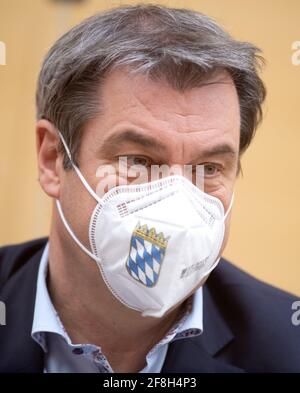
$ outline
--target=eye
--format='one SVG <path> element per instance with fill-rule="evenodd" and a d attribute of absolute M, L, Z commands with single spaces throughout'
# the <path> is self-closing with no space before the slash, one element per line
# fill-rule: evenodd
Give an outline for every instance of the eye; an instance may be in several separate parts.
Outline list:
<path fill-rule="evenodd" d="M 218 165 L 211 163 L 207 163 L 205 164 L 204 165 L 204 176 L 210 178 L 208 177 L 213 177 L 217 175 L 220 171 L 220 167 Z"/>
<path fill-rule="evenodd" d="M 127 156 L 127 165 L 130 167 L 134 165 L 143 166 L 147 167 L 151 165 L 151 161 L 149 158 L 142 156 Z"/>

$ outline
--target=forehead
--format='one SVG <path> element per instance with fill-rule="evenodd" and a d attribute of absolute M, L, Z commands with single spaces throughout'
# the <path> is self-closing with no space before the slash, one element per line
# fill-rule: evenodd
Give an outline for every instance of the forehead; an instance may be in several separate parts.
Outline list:
<path fill-rule="evenodd" d="M 170 137 L 185 139 L 189 136 L 198 137 L 209 140 L 214 140 L 221 137 L 230 137 L 235 145 L 238 144 L 239 138 L 240 119 L 239 102 L 235 86 L 230 76 L 225 71 L 221 72 L 206 80 L 199 86 L 181 91 L 176 90 L 163 79 L 153 81 L 144 75 L 132 75 L 125 69 L 116 69 L 107 76 L 101 88 L 101 118 L 100 122 L 106 133 L 112 132 L 119 126 L 136 127 L 146 133 L 151 133 L 159 138 Z"/>
<path fill-rule="evenodd" d="M 144 75 L 132 75 L 125 69 L 117 69 L 108 75 L 101 89 L 101 99 L 103 106 L 103 114 L 118 116 L 114 109 L 119 108 L 118 115 L 121 117 L 123 113 L 130 112 L 133 116 L 141 113 L 154 116 L 159 120 L 166 121 L 170 120 L 170 116 L 174 117 L 178 121 L 182 117 L 186 118 L 194 116 L 197 116 L 197 120 L 202 120 L 207 123 L 215 122 L 219 119 L 224 123 L 224 116 L 228 122 L 236 120 L 236 116 L 239 116 L 239 109 L 238 98 L 235 86 L 230 76 L 224 71 L 217 74 L 209 79 L 203 81 L 199 87 L 190 88 L 183 91 L 176 90 L 163 79 L 153 81 Z"/>

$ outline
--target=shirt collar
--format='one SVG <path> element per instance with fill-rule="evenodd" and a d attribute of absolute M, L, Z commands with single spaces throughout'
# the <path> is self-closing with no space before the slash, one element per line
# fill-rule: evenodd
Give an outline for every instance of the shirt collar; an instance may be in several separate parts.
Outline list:
<path fill-rule="evenodd" d="M 42 255 L 38 273 L 36 297 L 35 302 L 34 315 L 31 336 L 47 353 L 47 347 L 44 333 L 55 333 L 61 336 L 71 345 L 71 341 L 66 331 L 63 326 L 51 300 L 47 287 L 46 281 L 48 269 L 49 243 L 47 243 Z M 201 334 L 203 330 L 203 298 L 202 287 L 200 287 L 191 297 L 187 299 L 187 305 L 183 317 L 181 317 L 178 323 L 173 326 L 167 335 L 169 337 L 174 334 L 173 340 Z"/>
<path fill-rule="evenodd" d="M 178 330 L 176 338 L 183 338 L 189 335 L 197 335 L 203 333 L 203 290 L 201 286 L 189 299 L 189 303 L 186 317 L 180 328 Z"/>
<path fill-rule="evenodd" d="M 39 268 L 37 282 L 37 287 L 35 303 L 34 314 L 32 329 L 31 335 L 33 339 L 39 343 L 45 352 L 47 352 L 47 348 L 46 343 L 44 337 L 41 333 L 48 332 L 55 333 L 64 336 L 65 334 L 64 330 L 59 322 L 59 318 L 51 300 L 48 290 L 46 281 L 48 268 L 49 243 L 47 243 L 42 255 Z"/>

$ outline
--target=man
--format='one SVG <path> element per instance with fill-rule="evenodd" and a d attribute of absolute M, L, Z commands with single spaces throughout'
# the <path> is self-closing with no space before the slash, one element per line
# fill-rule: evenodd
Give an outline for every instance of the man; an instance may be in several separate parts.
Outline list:
<path fill-rule="evenodd" d="M 291 308 L 295 297 L 260 282 L 220 258 L 227 242 L 235 181 L 240 169 L 240 157 L 250 143 L 261 117 L 265 88 L 258 74 L 260 61 L 257 48 L 250 44 L 234 40 L 209 18 L 195 12 L 151 5 L 118 8 L 92 17 L 72 29 L 55 43 L 44 60 L 37 87 L 37 144 L 39 179 L 42 188 L 54 201 L 50 237 L 0 249 L 0 299 L 6 306 L 6 325 L 0 329 L 0 371 L 24 372 L 300 372 L 300 331 L 291 322 Z M 137 176 L 137 172 L 149 175 L 155 165 L 164 165 L 170 169 L 168 175 L 147 179 Z M 183 170 L 186 165 L 192 168 L 190 180 Z"/>

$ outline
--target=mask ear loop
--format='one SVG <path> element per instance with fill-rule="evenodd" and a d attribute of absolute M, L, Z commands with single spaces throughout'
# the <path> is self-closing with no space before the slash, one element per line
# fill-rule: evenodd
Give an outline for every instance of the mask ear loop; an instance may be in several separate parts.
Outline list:
<path fill-rule="evenodd" d="M 221 258 L 221 256 L 217 258 L 217 259 L 209 269 L 207 273 L 205 274 L 204 278 L 209 276 L 208 275 L 217 267 Z M 232 207 L 234 199 L 234 192 L 233 192 L 229 206 L 224 216 L 224 223 Z"/>
<path fill-rule="evenodd" d="M 101 261 L 91 252 L 81 243 L 73 232 L 68 223 L 63 213 L 61 205 L 59 201 L 60 200 L 56 200 L 56 205 L 60 216 L 69 234 L 75 242 L 81 249 L 83 251 L 87 254 L 94 260 L 98 263 Z"/>
<path fill-rule="evenodd" d="M 69 234 L 75 242 L 81 249 L 83 251 L 98 263 L 100 262 L 98 258 L 82 244 L 73 232 L 66 219 L 62 210 L 62 208 L 59 200 L 57 198 L 56 202 L 56 205 L 60 216 L 63 222 L 63 223 Z M 101 204 L 101 200 L 98 196 L 90 186 L 83 176 L 79 169 L 74 163 L 69 149 L 60 131 L 58 131 L 59 135 L 60 138 L 64 146 L 65 150 L 72 165 L 82 183 L 87 190 L 96 200 L 99 204 Z"/>
<path fill-rule="evenodd" d="M 84 177 L 79 169 L 75 164 L 73 160 L 69 149 L 65 141 L 63 136 L 60 131 L 58 131 L 59 135 L 64 147 L 70 161 L 79 178 L 83 184 L 84 186 L 88 191 L 94 198 L 100 205 L 101 203 L 101 199 L 90 186 Z"/>
<path fill-rule="evenodd" d="M 234 192 L 233 192 L 229 206 L 224 216 L 224 221 L 225 221 L 228 215 L 232 208 L 234 200 Z"/>

